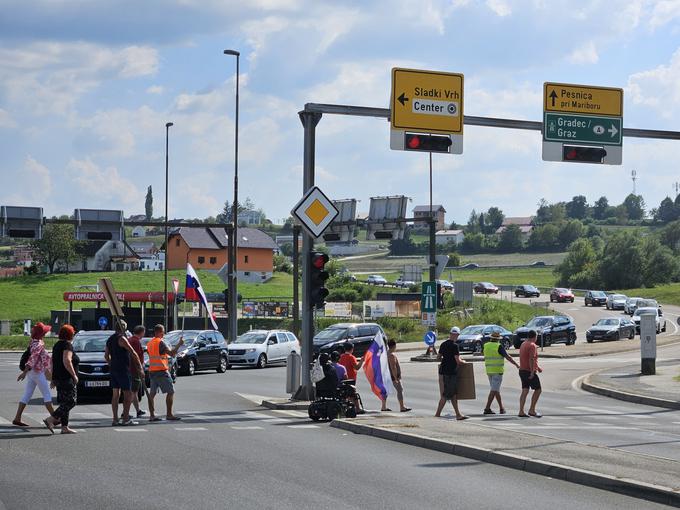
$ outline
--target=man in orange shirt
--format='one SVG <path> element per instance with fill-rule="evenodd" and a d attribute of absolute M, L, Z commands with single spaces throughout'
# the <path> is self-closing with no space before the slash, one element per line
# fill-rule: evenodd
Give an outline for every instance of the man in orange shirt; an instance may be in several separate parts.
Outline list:
<path fill-rule="evenodd" d="M 363 363 L 363 357 L 360 362 L 353 354 L 354 345 L 350 342 L 346 342 L 344 346 L 344 353 L 340 357 L 339 363 L 344 366 L 347 372 L 347 378 L 351 379 L 356 381 L 357 377 L 357 371 L 362 367 Z"/>
<path fill-rule="evenodd" d="M 538 364 L 538 352 L 536 344 L 537 336 L 537 332 L 531 329 L 527 338 L 520 347 L 520 357 L 519 373 L 522 385 L 522 390 L 519 403 L 520 407 L 518 416 L 523 418 L 532 417 L 540 418 L 542 415 L 536 411 L 536 406 L 542 390 L 538 373 L 542 372 L 541 368 Z M 528 414 L 524 412 L 525 403 L 530 389 L 533 390 L 530 406 Z"/>

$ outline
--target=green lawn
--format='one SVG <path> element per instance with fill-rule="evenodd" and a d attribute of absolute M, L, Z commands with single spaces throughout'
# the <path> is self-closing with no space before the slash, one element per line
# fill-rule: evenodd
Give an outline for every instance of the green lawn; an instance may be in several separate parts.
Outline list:
<path fill-rule="evenodd" d="M 673 284 L 660 285 L 653 288 L 623 289 L 615 292 L 620 292 L 630 297 L 641 297 L 655 299 L 661 303 L 672 305 L 680 305 L 680 283 L 671 283 Z"/>
<path fill-rule="evenodd" d="M 63 292 L 76 290 L 77 285 L 95 285 L 101 277 L 109 277 L 117 291 L 163 291 L 163 272 L 139 272 L 88 273 L 28 276 L 0 280 L 0 319 L 19 320 L 29 318 L 36 320 L 49 319 L 50 310 L 62 310 L 68 308 L 63 298 Z M 292 275 L 277 272 L 272 280 L 264 284 L 240 283 L 238 289 L 244 299 L 269 297 L 284 298 L 292 298 Z M 216 274 L 198 270 L 199 277 L 206 292 L 221 292 L 226 286 Z M 169 271 L 169 279 L 176 278 L 180 281 L 180 291 L 183 291 L 186 274 L 184 270 Z"/>
<path fill-rule="evenodd" d="M 555 285 L 556 278 L 553 272 L 553 268 L 545 267 L 519 267 L 515 268 L 510 268 L 494 269 L 480 268 L 468 270 L 444 270 L 442 277 L 452 282 L 457 281 L 487 281 L 497 285 L 509 285 L 530 284 L 540 287 L 551 287 Z"/>

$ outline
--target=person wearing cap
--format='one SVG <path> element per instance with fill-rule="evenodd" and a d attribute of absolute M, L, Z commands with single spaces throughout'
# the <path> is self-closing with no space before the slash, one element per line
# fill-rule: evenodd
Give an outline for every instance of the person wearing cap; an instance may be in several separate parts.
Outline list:
<path fill-rule="evenodd" d="M 115 333 L 107 339 L 105 350 L 105 358 L 110 368 L 110 382 L 112 390 L 112 398 L 111 402 L 113 417 L 112 426 L 121 424 L 118 417 L 118 404 L 121 390 L 123 393 L 123 402 L 122 425 L 134 425 L 138 424 L 130 419 L 129 412 L 132 401 L 132 380 L 130 369 L 131 362 L 136 368 L 136 372 L 143 372 L 143 366 L 137 354 L 130 345 L 126 337 L 127 323 L 122 320 L 117 320 Z"/>
<path fill-rule="evenodd" d="M 12 424 L 19 427 L 28 427 L 28 425 L 22 421 L 22 415 L 31 398 L 37 386 L 42 394 L 44 404 L 51 416 L 55 412 L 52 403 L 52 397 L 48 378 L 51 378 L 51 357 L 46 350 L 43 339 L 46 334 L 50 332 L 51 326 L 38 322 L 32 329 L 31 334 L 31 338 L 28 349 L 30 353 L 24 369 L 18 377 L 17 382 L 26 379 L 26 384 L 24 393 L 19 402 L 17 411 Z"/>
<path fill-rule="evenodd" d="M 457 420 L 464 420 L 469 418 L 460 412 L 458 405 L 456 377 L 457 377 L 457 366 L 467 363 L 460 358 L 460 354 L 459 348 L 456 342 L 461 330 L 455 326 L 451 328 L 449 339 L 445 341 L 441 344 L 437 358 L 440 362 L 438 373 L 439 373 L 439 382 L 440 398 L 436 412 L 434 417 L 440 417 L 447 400 L 450 400 L 453 406 Z"/>
<path fill-rule="evenodd" d="M 503 377 L 505 360 L 507 360 L 519 369 L 519 365 L 513 358 L 509 356 L 506 350 L 501 343 L 501 335 L 495 330 L 491 335 L 489 340 L 484 345 L 483 350 L 485 366 L 490 385 L 490 390 L 485 408 L 483 414 L 487 415 L 496 413 L 490 409 L 494 399 L 497 399 L 500 414 L 505 414 L 506 410 L 503 406 L 500 391 Z"/>

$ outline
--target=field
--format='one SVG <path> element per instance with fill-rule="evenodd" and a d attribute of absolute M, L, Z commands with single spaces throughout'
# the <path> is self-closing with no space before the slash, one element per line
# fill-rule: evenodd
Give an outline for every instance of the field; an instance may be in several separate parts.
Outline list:
<path fill-rule="evenodd" d="M 641 297 L 655 299 L 661 303 L 672 305 L 680 305 L 680 283 L 673 283 L 671 284 L 661 285 L 651 288 L 626 289 L 618 291 L 630 297 Z"/>
<path fill-rule="evenodd" d="M 0 279 L 0 319 L 18 320 L 23 319 L 43 320 L 48 319 L 50 310 L 64 310 L 67 306 L 63 299 L 63 292 L 78 290 L 76 286 L 97 284 L 99 278 L 105 277 L 110 278 L 117 291 L 163 291 L 163 272 L 115 272 L 113 273 L 93 273 L 24 276 L 20 278 Z M 281 298 L 283 297 L 292 298 L 292 275 L 284 273 L 276 273 L 273 279 L 265 284 L 239 283 L 239 291 L 244 299 L 271 297 Z M 206 292 L 220 292 L 226 287 L 219 277 L 213 273 L 198 271 L 199 277 Z M 176 278 L 180 281 L 180 291 L 183 292 L 186 275 L 184 270 L 169 271 L 169 279 Z M 171 281 L 168 286 L 171 290 Z"/>

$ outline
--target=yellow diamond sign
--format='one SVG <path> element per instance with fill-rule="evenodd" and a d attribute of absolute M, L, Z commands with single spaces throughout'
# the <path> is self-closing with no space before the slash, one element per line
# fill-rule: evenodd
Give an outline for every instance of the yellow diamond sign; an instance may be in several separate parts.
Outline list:
<path fill-rule="evenodd" d="M 315 238 L 319 238 L 337 216 L 339 212 L 332 202 L 319 188 L 315 186 L 308 190 L 304 197 L 300 200 L 292 210 L 291 213 L 299 221 L 309 234 Z"/>

